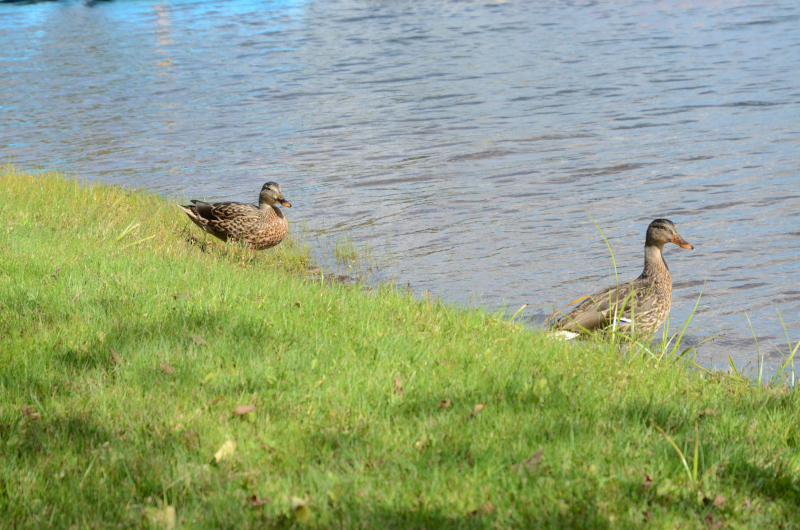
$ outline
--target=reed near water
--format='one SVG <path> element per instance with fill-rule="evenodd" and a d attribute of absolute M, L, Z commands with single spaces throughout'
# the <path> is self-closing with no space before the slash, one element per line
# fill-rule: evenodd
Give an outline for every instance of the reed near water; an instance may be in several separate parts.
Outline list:
<path fill-rule="evenodd" d="M 701 371 L 679 356 L 621 355 L 619 342 L 562 342 L 490 313 L 443 304 L 388 285 L 372 289 L 326 281 L 307 272 L 313 261 L 307 247 L 291 237 L 265 253 L 203 237 L 174 205 L 156 195 L 70 179 L 55 173 L 31 174 L 8 168 L 0 172 L 0 477 L 0 520 L 11 527 L 253 527 L 506 528 L 510 527 L 591 528 L 631 527 L 647 522 L 655 527 L 795 527 L 800 525 L 800 394 L 782 385 L 756 385 L 745 379 Z"/>

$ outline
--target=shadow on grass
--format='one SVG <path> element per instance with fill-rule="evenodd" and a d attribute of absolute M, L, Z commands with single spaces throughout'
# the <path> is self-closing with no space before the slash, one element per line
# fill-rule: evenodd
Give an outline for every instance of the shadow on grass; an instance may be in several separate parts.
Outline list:
<path fill-rule="evenodd" d="M 87 413 L 73 413 L 67 416 L 58 416 L 54 418 L 42 419 L 35 415 L 24 415 L 21 421 L 6 415 L 0 418 L 0 438 L 7 440 L 15 439 L 14 452 L 17 457 L 39 457 L 48 458 L 50 449 L 55 442 L 60 446 L 71 446 L 76 453 L 80 454 L 93 449 L 112 438 L 111 434 Z"/>
<path fill-rule="evenodd" d="M 588 508 L 584 511 L 573 511 L 567 510 L 562 513 L 548 514 L 540 516 L 520 515 L 510 519 L 504 514 L 493 513 L 457 516 L 450 516 L 435 510 L 421 508 L 414 511 L 368 510 L 354 506 L 337 510 L 337 520 L 330 526 L 344 528 L 368 527 L 386 529 L 412 529 L 427 530 L 451 529 L 455 530 L 493 528 L 506 528 L 601 529 L 610 528 L 609 519 L 593 508 Z"/>
<path fill-rule="evenodd" d="M 77 347 L 71 346 L 57 348 L 57 352 L 54 356 L 54 361 L 68 369 L 70 373 L 81 373 L 93 370 L 107 362 L 108 354 L 103 352 L 99 344 L 93 344 L 90 346 L 85 344 Z"/>
<path fill-rule="evenodd" d="M 744 490 L 750 492 L 753 497 L 765 497 L 776 503 L 784 504 L 793 508 L 796 515 L 795 521 L 800 523 L 800 488 L 800 482 L 794 477 L 792 472 L 779 464 L 761 467 L 743 459 L 739 459 L 730 462 L 730 470 L 737 478 L 737 484 Z"/>
<path fill-rule="evenodd" d="M 512 518 L 495 512 L 467 514 L 460 516 L 447 515 L 435 509 L 421 508 L 403 511 L 388 509 L 369 509 L 362 505 L 340 505 L 331 515 L 333 520 L 320 523 L 310 522 L 301 526 L 307 528 L 379 528 L 383 530 L 401 529 L 406 530 L 463 530 L 491 528 L 592 529 L 604 530 L 611 527 L 609 519 L 591 507 L 585 511 L 574 511 L 566 510 L 562 513 L 548 514 L 540 516 L 518 515 Z M 298 528 L 298 524 L 291 517 L 282 516 L 272 518 L 262 517 L 261 521 L 265 528 L 283 529 Z"/>

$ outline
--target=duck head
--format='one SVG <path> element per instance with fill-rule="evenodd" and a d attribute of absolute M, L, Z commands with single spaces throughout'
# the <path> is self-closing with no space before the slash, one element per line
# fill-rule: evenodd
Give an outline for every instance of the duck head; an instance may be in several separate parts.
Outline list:
<path fill-rule="evenodd" d="M 260 193 L 259 202 L 261 204 L 265 203 L 268 205 L 272 205 L 279 202 L 282 206 L 291 207 L 291 204 L 284 198 L 279 184 L 272 182 L 268 182 L 264 184 Z"/>
<path fill-rule="evenodd" d="M 645 246 L 656 246 L 661 249 L 667 243 L 673 243 L 685 249 L 693 249 L 693 246 L 683 239 L 678 233 L 673 222 L 667 219 L 656 219 L 650 223 L 647 230 Z"/>

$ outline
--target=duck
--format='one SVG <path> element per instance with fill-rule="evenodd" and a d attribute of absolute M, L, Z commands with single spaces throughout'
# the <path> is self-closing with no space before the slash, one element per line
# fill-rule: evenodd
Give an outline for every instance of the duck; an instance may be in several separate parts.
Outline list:
<path fill-rule="evenodd" d="M 630 283 L 608 287 L 591 295 L 580 298 L 572 303 L 581 302 L 578 306 L 562 316 L 551 325 L 551 331 L 559 338 L 568 340 L 583 335 L 612 327 L 630 337 L 633 332 L 640 336 L 651 336 L 666 320 L 671 306 L 672 282 L 668 266 L 663 256 L 663 247 L 669 242 L 685 249 L 695 248 L 680 236 L 673 222 L 668 219 L 659 218 L 652 221 L 649 225 L 646 233 L 644 255 L 644 269 L 641 275 Z"/>
<path fill-rule="evenodd" d="M 288 221 L 278 204 L 288 208 L 292 205 L 284 198 L 280 185 L 274 182 L 266 182 L 260 192 L 258 205 L 235 202 L 225 202 L 209 203 L 198 200 L 191 200 L 192 205 L 178 205 L 199 228 L 223 241 L 234 240 L 243 242 L 256 250 L 264 250 L 278 245 L 288 234 Z"/>

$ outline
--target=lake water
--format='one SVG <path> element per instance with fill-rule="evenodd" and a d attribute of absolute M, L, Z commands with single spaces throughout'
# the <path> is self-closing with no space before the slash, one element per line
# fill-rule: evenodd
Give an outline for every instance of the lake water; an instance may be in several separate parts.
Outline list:
<path fill-rule="evenodd" d="M 682 323 L 703 291 L 691 338 L 717 337 L 699 348 L 698 360 L 708 366 L 755 365 L 756 351 L 746 312 L 772 367 L 781 361 L 772 343 L 786 347 L 779 309 L 793 339 L 800 339 L 800 6 L 796 0 L 756 1 L 369 1 L 183 1 L 0 3 L 0 157 L 18 167 L 60 169 L 91 179 L 150 189 L 168 196 L 253 201 L 265 180 L 277 180 L 294 207 L 287 212 L 291 223 L 305 222 L 311 233 L 345 234 L 386 254 L 381 274 L 452 301 L 515 309 L 529 302 L 525 315 L 541 321 L 552 310 L 613 281 L 610 256 L 590 216 L 603 228 L 616 255 L 621 279 L 632 279 L 642 271 L 644 230 L 652 218 L 669 217 L 695 249 L 691 252 L 669 244 L 665 254 L 674 278 L 672 325 Z"/>

